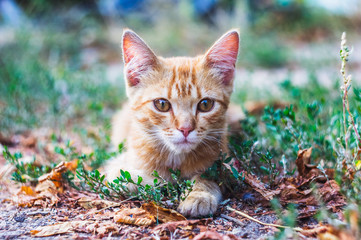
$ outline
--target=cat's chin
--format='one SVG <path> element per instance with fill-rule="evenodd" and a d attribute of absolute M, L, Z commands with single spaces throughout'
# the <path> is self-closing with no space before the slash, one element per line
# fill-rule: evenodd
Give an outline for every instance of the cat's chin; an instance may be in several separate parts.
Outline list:
<path fill-rule="evenodd" d="M 197 144 L 187 141 L 189 142 L 184 142 L 184 141 L 182 142 L 172 143 L 171 149 L 177 154 L 184 153 L 188 153 L 195 149 L 196 145 Z"/>

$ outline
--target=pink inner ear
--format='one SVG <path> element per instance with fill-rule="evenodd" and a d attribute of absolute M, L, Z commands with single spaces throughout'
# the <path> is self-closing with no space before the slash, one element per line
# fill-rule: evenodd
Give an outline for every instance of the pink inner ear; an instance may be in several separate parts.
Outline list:
<path fill-rule="evenodd" d="M 128 30 L 123 33 L 123 56 L 126 68 L 126 71 L 125 71 L 129 86 L 136 86 L 140 81 L 140 77 L 156 65 L 156 57 L 150 49 L 134 32 Z"/>
<path fill-rule="evenodd" d="M 238 54 L 239 42 L 239 35 L 235 30 L 226 34 L 217 41 L 211 48 L 207 53 L 206 56 L 207 65 L 212 68 L 216 69 L 222 77 L 222 82 L 226 85 L 230 84 L 234 76 L 235 66 Z"/>

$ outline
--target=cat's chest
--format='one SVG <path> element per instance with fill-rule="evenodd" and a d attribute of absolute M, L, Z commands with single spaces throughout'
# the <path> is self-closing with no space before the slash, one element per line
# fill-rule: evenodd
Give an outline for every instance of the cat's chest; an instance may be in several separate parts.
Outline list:
<path fill-rule="evenodd" d="M 173 169 L 180 169 L 182 164 L 186 161 L 186 154 L 182 154 L 183 153 L 179 154 L 170 154 L 166 160 L 165 159 L 165 163 L 166 167 Z"/>

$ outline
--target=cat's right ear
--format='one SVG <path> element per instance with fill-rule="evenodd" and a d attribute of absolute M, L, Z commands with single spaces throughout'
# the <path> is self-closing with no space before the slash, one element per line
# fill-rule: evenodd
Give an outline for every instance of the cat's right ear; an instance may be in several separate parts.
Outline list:
<path fill-rule="evenodd" d="M 134 32 L 126 28 L 123 32 L 122 44 L 123 58 L 125 65 L 125 75 L 127 80 L 127 84 L 131 87 L 138 85 L 140 83 L 140 79 L 150 71 L 157 67 L 158 63 L 157 57 L 153 52 L 141 38 Z"/>

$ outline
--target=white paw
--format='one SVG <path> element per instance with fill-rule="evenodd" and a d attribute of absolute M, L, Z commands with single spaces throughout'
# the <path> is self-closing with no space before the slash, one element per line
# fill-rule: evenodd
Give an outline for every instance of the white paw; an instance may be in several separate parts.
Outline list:
<path fill-rule="evenodd" d="M 194 217 L 203 216 L 209 215 L 214 213 L 217 209 L 218 202 L 216 197 L 211 194 L 207 192 L 201 191 L 203 192 L 197 191 L 195 192 L 191 192 L 187 198 L 182 202 L 180 204 L 178 208 L 178 211 L 182 214 L 186 216 Z"/>

